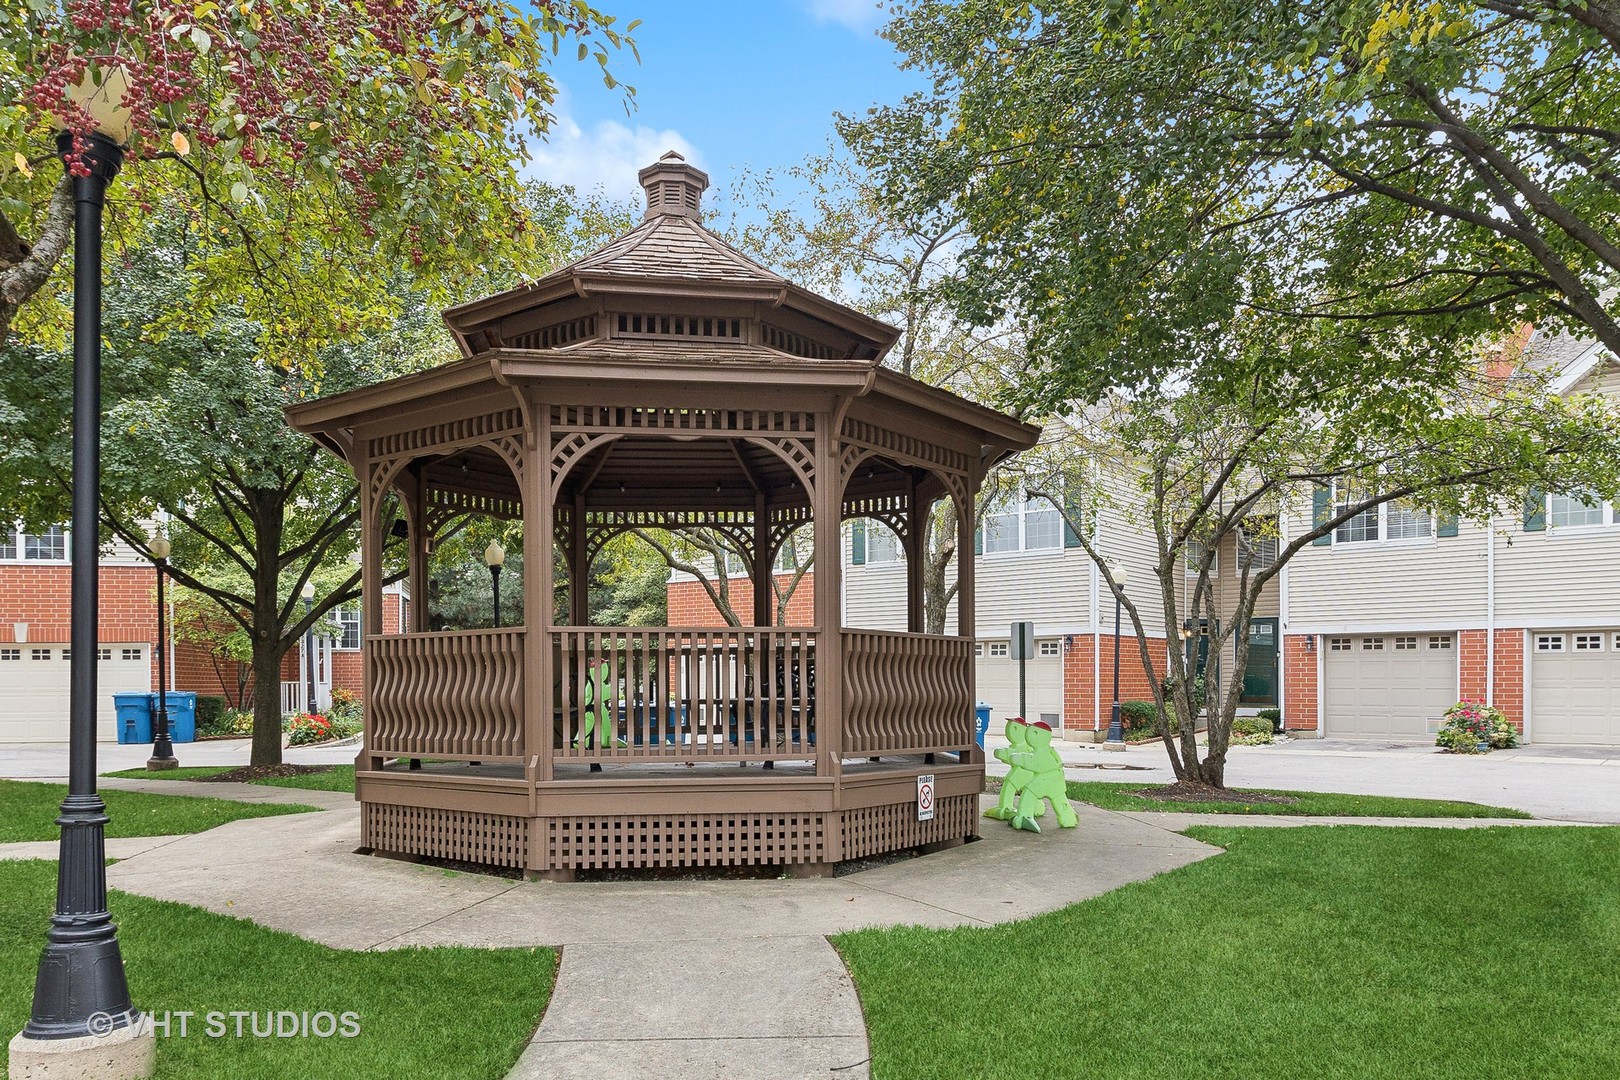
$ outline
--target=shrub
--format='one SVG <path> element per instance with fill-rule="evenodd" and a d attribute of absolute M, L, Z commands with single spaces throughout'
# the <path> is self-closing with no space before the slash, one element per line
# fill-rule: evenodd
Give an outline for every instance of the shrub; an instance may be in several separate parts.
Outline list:
<path fill-rule="evenodd" d="M 1121 704 L 1121 714 L 1122 722 L 1127 732 L 1152 732 L 1156 727 L 1158 712 L 1157 706 L 1152 701 L 1126 701 Z"/>
<path fill-rule="evenodd" d="M 1235 718 L 1232 725 L 1230 742 L 1234 745 L 1268 745 L 1274 741 L 1273 722 L 1261 716 L 1256 716 L 1240 716 Z"/>
<path fill-rule="evenodd" d="M 291 715 L 283 724 L 288 733 L 287 745 L 292 746 L 307 745 L 327 741 L 332 738 L 331 725 L 327 718 L 318 714 L 300 713 Z"/>
<path fill-rule="evenodd" d="M 217 735 L 230 734 L 223 726 L 223 718 L 228 703 L 226 697 L 215 695 L 197 695 L 195 716 L 197 733 L 201 735 Z"/>
<path fill-rule="evenodd" d="M 1453 753 L 1475 753 L 1517 746 L 1519 739 L 1518 732 L 1502 713 L 1494 707 L 1480 702 L 1463 700 L 1447 709 L 1442 727 L 1435 744 Z"/>
<path fill-rule="evenodd" d="M 221 718 L 221 725 L 224 729 L 223 733 L 238 736 L 251 736 L 253 729 L 253 713 L 246 711 L 227 709 Z"/>
<path fill-rule="evenodd" d="M 333 737 L 347 737 L 360 729 L 363 716 L 363 709 L 360 701 L 352 691 L 339 687 L 332 690 L 332 702 L 326 713 L 327 719 L 335 724 L 339 724 L 348 730 L 346 734 Z"/>
<path fill-rule="evenodd" d="M 1282 713 L 1280 709 L 1276 708 L 1261 709 L 1257 714 L 1260 719 L 1265 720 L 1271 724 L 1274 732 L 1282 731 Z"/>

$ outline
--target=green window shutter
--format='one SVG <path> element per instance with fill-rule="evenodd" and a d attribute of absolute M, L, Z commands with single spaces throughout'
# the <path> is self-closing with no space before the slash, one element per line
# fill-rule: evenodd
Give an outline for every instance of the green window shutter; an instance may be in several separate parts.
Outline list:
<path fill-rule="evenodd" d="M 982 525 L 975 526 L 973 541 L 973 555 L 983 555 L 983 530 Z"/>
<path fill-rule="evenodd" d="M 1080 536 L 1072 526 L 1071 521 L 1082 521 L 1083 510 L 1079 490 L 1075 487 L 1069 487 L 1065 489 L 1063 535 L 1063 545 L 1066 549 L 1079 548 L 1081 544 Z"/>
<path fill-rule="evenodd" d="M 1438 518 L 1436 533 L 1438 537 L 1454 537 L 1458 535 L 1459 520 L 1456 515 L 1446 515 Z"/>
<path fill-rule="evenodd" d="M 1329 520 L 1331 513 L 1331 490 L 1327 485 L 1317 484 L 1313 486 L 1313 529 L 1320 527 Z M 1328 546 L 1332 544 L 1332 534 L 1328 533 L 1312 541 L 1313 546 Z"/>
<path fill-rule="evenodd" d="M 1546 500 L 1545 493 L 1538 489 L 1532 488 L 1526 494 L 1524 505 L 1523 527 L 1524 531 L 1531 532 L 1545 531 L 1546 525 Z"/>
<path fill-rule="evenodd" d="M 851 524 L 851 533 L 852 565 L 864 565 L 866 558 L 866 523 L 864 519 L 855 519 Z"/>

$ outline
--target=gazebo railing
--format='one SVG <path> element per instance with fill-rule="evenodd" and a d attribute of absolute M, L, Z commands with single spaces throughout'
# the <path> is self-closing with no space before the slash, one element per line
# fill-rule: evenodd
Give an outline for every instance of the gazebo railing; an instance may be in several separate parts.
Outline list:
<path fill-rule="evenodd" d="M 968 747 L 974 743 L 975 733 L 972 693 L 973 640 L 960 637 L 861 630 L 843 630 L 844 751 L 848 756 L 924 752 Z"/>
<path fill-rule="evenodd" d="M 494 629 L 368 636 L 367 641 L 372 678 L 367 708 L 367 749 L 375 755 L 523 762 L 523 628 Z"/>
<path fill-rule="evenodd" d="M 812 758 L 815 753 L 815 667 L 816 631 L 807 629 L 566 627 L 551 632 L 555 678 L 553 757 L 560 761 L 608 761 L 632 759 L 767 760 Z"/>

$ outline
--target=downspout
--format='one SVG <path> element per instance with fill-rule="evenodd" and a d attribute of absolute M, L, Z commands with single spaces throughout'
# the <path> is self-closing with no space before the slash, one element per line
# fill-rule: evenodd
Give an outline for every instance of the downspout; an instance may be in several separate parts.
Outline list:
<path fill-rule="evenodd" d="M 1285 561 L 1278 573 L 1278 603 L 1279 627 L 1277 635 L 1277 678 L 1276 683 L 1277 707 L 1281 710 L 1285 709 L 1287 700 L 1287 630 L 1289 623 L 1289 565 Z M 1287 542 L 1287 516 L 1279 511 L 1278 518 L 1278 548 L 1280 552 Z M 1283 722 L 1286 729 L 1286 716 Z"/>
<path fill-rule="evenodd" d="M 1486 670 L 1485 699 L 1487 705 L 1494 705 L 1494 686 L 1495 649 L 1494 644 L 1496 617 L 1495 604 L 1495 533 L 1494 516 L 1487 521 L 1486 614 Z"/>
<path fill-rule="evenodd" d="M 1101 710 L 1101 661 L 1099 592 L 1101 583 L 1100 571 L 1095 561 L 1087 559 L 1090 572 L 1090 626 L 1093 649 L 1092 679 L 1093 689 L 1093 732 L 1102 731 L 1100 722 Z M 1099 498 L 1097 514 L 1093 529 L 1092 544 L 1093 550 L 1100 552 L 1102 511 Z M 1091 463 L 1094 485 L 1100 484 L 1100 470 L 1094 458 Z"/>

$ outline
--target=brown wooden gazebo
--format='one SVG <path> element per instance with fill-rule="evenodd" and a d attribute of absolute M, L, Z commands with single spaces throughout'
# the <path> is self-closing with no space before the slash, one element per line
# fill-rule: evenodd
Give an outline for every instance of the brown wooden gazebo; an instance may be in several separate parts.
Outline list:
<path fill-rule="evenodd" d="M 984 757 L 974 744 L 973 559 L 958 556 L 957 634 L 923 634 L 922 550 L 930 507 L 945 498 L 957 509 L 959 554 L 972 551 L 973 497 L 988 467 L 1035 442 L 1037 429 L 880 366 L 897 330 L 797 287 L 737 252 L 699 224 L 706 175 L 672 154 L 640 173 L 649 206 L 643 223 L 594 253 L 531 284 L 445 312 L 464 360 L 288 409 L 289 420 L 347 460 L 361 482 L 366 728 L 356 771 L 365 848 L 511 867 L 559 879 L 593 868 L 780 863 L 799 873 L 824 872 L 838 861 L 976 836 Z M 750 557 L 754 626 L 593 627 L 586 572 L 604 541 L 633 528 L 719 529 Z M 428 562 L 434 538 L 467 513 L 523 522 L 525 626 L 429 633 Z M 840 522 L 855 517 L 876 518 L 897 533 L 908 560 L 907 633 L 842 628 Z M 814 626 L 773 626 L 771 569 L 783 540 L 806 523 L 814 526 Z M 400 506 L 410 546 L 410 633 L 380 636 L 382 546 Z M 557 559 L 572 582 L 566 625 L 552 617 Z M 935 775 L 933 816 L 918 813 L 918 775 Z"/>

